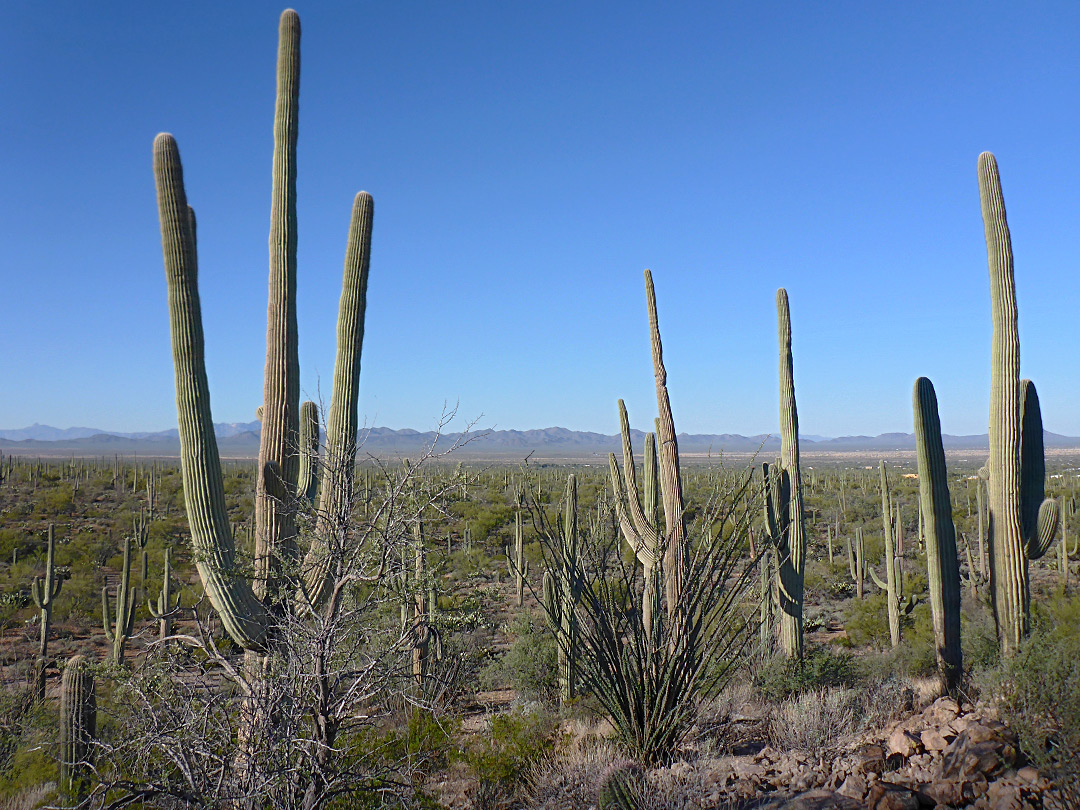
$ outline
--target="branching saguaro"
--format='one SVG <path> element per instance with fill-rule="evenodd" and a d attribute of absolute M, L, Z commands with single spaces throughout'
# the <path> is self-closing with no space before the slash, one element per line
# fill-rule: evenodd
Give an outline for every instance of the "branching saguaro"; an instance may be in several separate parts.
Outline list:
<path fill-rule="evenodd" d="M 986 151 L 979 156 L 978 173 L 981 206 L 987 247 L 993 324 L 989 431 L 990 453 L 988 464 L 990 563 L 991 590 L 999 639 L 1006 655 L 1014 651 L 1028 631 L 1030 619 L 1030 596 L 1028 561 L 1042 556 L 1053 541 L 1059 516 L 1056 501 L 1044 498 L 1044 469 L 1042 424 L 1037 394 L 1032 382 L 1020 379 L 1019 339 L 1012 246 L 996 159 Z"/>

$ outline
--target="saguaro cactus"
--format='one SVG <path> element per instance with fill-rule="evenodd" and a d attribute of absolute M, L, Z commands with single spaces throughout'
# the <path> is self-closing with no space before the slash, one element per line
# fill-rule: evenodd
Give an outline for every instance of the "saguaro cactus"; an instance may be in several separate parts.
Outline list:
<path fill-rule="evenodd" d="M 939 674 L 943 690 L 955 697 L 958 693 L 963 672 L 960 627 L 960 576 L 945 457 L 942 441 L 936 394 L 929 379 L 920 376 L 915 382 L 913 394 L 914 428 L 916 440 L 921 512 L 923 516 L 926 542 L 928 579 Z"/>
<path fill-rule="evenodd" d="M 887 606 L 891 643 L 894 648 L 900 644 L 901 636 L 896 550 L 893 530 L 888 479 L 885 460 L 880 460 L 880 467 L 882 510 L 884 541 L 884 561 L 886 572 L 886 582 L 882 583 L 871 567 L 870 572 L 875 584 L 887 592 Z"/>
<path fill-rule="evenodd" d="M 36 685 L 36 699 L 41 702 L 45 697 L 48 634 L 50 627 L 53 601 L 61 591 L 63 580 L 55 575 L 54 557 L 55 545 L 54 525 L 50 523 L 47 533 L 47 553 L 45 578 L 35 577 L 31 587 L 32 597 L 40 612 L 40 631 Z"/>
<path fill-rule="evenodd" d="M 102 588 L 102 608 L 103 626 L 107 640 L 113 645 L 111 659 L 115 665 L 122 665 L 124 660 L 124 647 L 133 627 L 136 602 L 136 589 L 130 585 L 131 565 L 131 538 L 125 538 L 123 542 L 123 564 L 121 582 L 117 587 L 115 620 L 111 619 L 107 586 Z"/>
<path fill-rule="evenodd" d="M 152 616 L 159 621 L 159 637 L 162 641 L 171 634 L 173 617 L 180 611 L 180 594 L 176 593 L 175 602 L 171 597 L 171 549 L 167 548 L 165 552 L 163 584 L 156 601 L 156 607 L 154 601 L 148 602 L 148 609 Z"/>
<path fill-rule="evenodd" d="M 60 739 L 60 789 L 71 799 L 77 801 L 85 791 L 91 755 L 90 745 L 96 733 L 96 703 L 94 679 L 87 660 L 81 655 L 75 655 L 68 660 L 63 670 L 61 688 L 59 733 Z"/>
<path fill-rule="evenodd" d="M 779 355 L 781 457 L 771 483 L 767 477 L 766 491 L 775 497 L 769 498 L 765 508 L 773 513 L 768 522 L 777 558 L 777 571 L 779 587 L 780 629 L 781 647 L 786 656 L 801 659 L 803 654 L 803 600 L 806 539 L 803 517 L 801 472 L 799 458 L 798 419 L 794 388 L 789 304 L 786 289 L 780 288 L 777 292 Z"/>
<path fill-rule="evenodd" d="M 319 418 L 317 405 L 309 400 L 302 403 L 300 415 L 300 457 L 297 490 L 301 503 L 309 507 L 314 505 L 320 477 L 319 456 Z"/>
<path fill-rule="evenodd" d="M 187 203 L 178 148 L 172 136 L 164 133 L 155 140 L 154 165 L 169 305 L 177 394 L 184 493 L 197 566 L 207 594 L 231 638 L 246 650 L 266 651 L 271 625 L 270 609 L 286 595 L 277 581 L 282 572 L 291 570 L 295 551 L 293 517 L 298 471 L 299 390 L 296 377 L 295 264 L 295 155 L 299 30 L 297 13 L 289 10 L 282 14 L 279 44 L 278 98 L 275 131 L 267 365 L 261 419 L 263 424 L 257 490 L 256 579 L 254 584 L 236 574 L 235 547 L 225 508 L 220 462 L 211 418 L 198 290 L 195 218 Z M 361 191 L 354 202 L 338 327 L 338 360 L 328 430 L 327 467 L 334 478 L 323 483 L 321 513 L 339 520 L 347 513 L 355 455 L 356 403 L 370 241 L 372 197 Z M 308 599 L 317 603 L 325 594 L 330 562 L 322 526 L 302 569 Z"/>
<path fill-rule="evenodd" d="M 624 470 L 621 474 L 614 453 L 609 458 L 613 491 L 621 533 L 644 564 L 652 560 L 652 576 L 656 576 L 656 563 L 660 562 L 669 641 L 673 644 L 681 636 L 684 623 L 682 598 L 688 562 L 684 506 L 677 440 L 666 383 L 667 377 L 663 362 L 662 345 L 658 324 L 654 286 L 650 271 L 645 270 L 645 280 L 658 413 L 655 423 L 660 459 L 655 465 L 646 457 L 646 477 L 658 471 L 666 529 L 662 532 L 654 504 L 655 487 L 646 486 L 646 506 L 652 509 L 652 520 L 647 509 L 643 510 L 639 501 L 626 411 L 621 399 L 619 405 L 623 439 Z M 655 608 L 659 587 L 646 579 L 648 596 L 642 602 L 650 601 L 648 631 L 651 640 L 655 626 Z"/>
<path fill-rule="evenodd" d="M 549 625 L 556 637 L 558 644 L 558 678 L 561 700 L 566 703 L 575 697 L 577 638 L 578 631 L 576 609 L 581 597 L 581 564 L 577 525 L 577 492 L 576 475 L 570 474 L 567 479 L 562 530 L 554 570 L 546 571 L 542 582 L 544 606 Z"/>
<path fill-rule="evenodd" d="M 1030 607 L 1028 559 L 1041 556 L 1052 542 L 1058 518 L 1056 501 L 1044 498 L 1044 476 L 1041 417 L 1034 385 L 1020 379 L 1019 342 L 1012 247 L 997 165 L 993 155 L 986 151 L 979 156 L 978 171 L 980 198 L 987 247 L 993 322 L 988 477 L 991 572 L 991 587 L 999 638 L 1006 655 L 1015 649 L 1029 629 Z"/>

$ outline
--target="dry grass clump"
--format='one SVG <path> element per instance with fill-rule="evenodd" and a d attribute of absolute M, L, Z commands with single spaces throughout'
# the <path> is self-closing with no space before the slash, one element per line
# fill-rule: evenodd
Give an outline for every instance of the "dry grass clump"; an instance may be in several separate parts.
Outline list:
<path fill-rule="evenodd" d="M 781 750 L 799 749 L 813 751 L 829 757 L 839 751 L 843 740 L 855 730 L 861 708 L 856 697 L 851 690 L 840 688 L 823 688 L 793 696 L 782 702 L 775 708 L 770 721 L 770 733 L 774 746 Z"/>
<path fill-rule="evenodd" d="M 570 745 L 547 758 L 534 767 L 530 774 L 527 806 L 532 810 L 574 810 L 595 805 L 601 780 L 611 764 L 622 757 L 616 746 L 609 742 L 586 736 L 574 738 Z"/>

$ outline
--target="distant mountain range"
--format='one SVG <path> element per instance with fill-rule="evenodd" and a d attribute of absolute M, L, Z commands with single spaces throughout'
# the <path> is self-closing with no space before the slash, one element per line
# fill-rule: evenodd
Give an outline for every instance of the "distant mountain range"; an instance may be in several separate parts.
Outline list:
<path fill-rule="evenodd" d="M 24 455 L 40 454 L 177 456 L 179 452 L 178 429 L 155 432 L 116 433 L 81 427 L 61 429 L 37 424 L 14 430 L 0 430 L 0 452 Z M 530 453 L 539 458 L 585 458 L 621 452 L 619 436 L 554 427 L 534 430 L 496 430 L 475 432 L 456 454 L 465 457 L 490 457 L 523 458 Z M 771 435 L 744 436 L 736 434 L 679 434 L 679 448 L 683 455 L 766 452 L 771 455 L 780 450 L 779 432 Z M 914 434 L 888 433 L 875 436 L 849 436 L 836 438 L 800 436 L 803 453 L 857 452 L 914 450 Z M 436 433 L 374 427 L 362 433 L 363 452 L 378 456 L 417 454 L 436 442 Z M 219 423 L 215 425 L 221 455 L 234 458 L 255 457 L 258 453 L 260 422 L 243 423 Z M 962 436 L 942 436 L 946 450 L 988 450 L 987 434 Z M 1080 449 L 1080 438 L 1043 432 L 1046 448 Z M 464 438 L 461 433 L 448 433 L 438 438 L 437 450 L 444 450 Z M 631 432 L 639 452 L 644 434 L 636 430 Z"/>

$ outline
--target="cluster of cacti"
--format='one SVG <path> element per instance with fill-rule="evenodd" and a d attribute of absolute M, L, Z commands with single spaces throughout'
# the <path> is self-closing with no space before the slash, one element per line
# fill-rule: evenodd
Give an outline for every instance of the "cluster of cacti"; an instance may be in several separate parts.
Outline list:
<path fill-rule="evenodd" d="M 880 460 L 882 512 L 884 539 L 883 561 L 886 573 L 886 581 L 882 582 L 872 567 L 867 567 L 872 579 L 877 586 L 887 594 L 887 606 L 891 643 L 894 648 L 899 645 L 901 638 L 900 615 L 900 603 L 902 584 L 902 575 L 899 569 L 900 559 L 896 551 L 896 542 L 894 536 L 891 502 L 885 460 Z"/>
<path fill-rule="evenodd" d="M 570 474 L 567 479 L 562 529 L 557 557 L 553 562 L 552 568 L 545 572 L 542 583 L 542 597 L 549 626 L 557 640 L 558 652 L 558 680 L 561 700 L 566 703 L 575 697 L 577 638 L 578 632 L 576 610 L 581 598 L 581 563 L 577 521 L 577 490 L 576 475 Z"/>
<path fill-rule="evenodd" d="M 96 701 L 94 679 L 89 663 L 82 655 L 75 655 L 68 660 L 63 670 L 61 687 L 59 732 L 60 744 L 60 786 L 65 795 L 74 800 L 80 799 L 86 787 L 91 757 L 91 744 L 96 732 Z"/>
<path fill-rule="evenodd" d="M 786 656 L 802 659 L 803 654 L 803 599 L 806 538 L 803 517 L 802 483 L 799 459 L 798 419 L 794 389 L 791 346 L 791 329 L 788 297 L 785 288 L 777 291 L 780 396 L 781 456 L 771 470 L 767 464 L 763 464 L 763 484 L 767 531 L 776 556 L 780 619 L 779 625 L 781 649 Z"/>
<path fill-rule="evenodd" d="M 327 433 L 326 480 L 321 484 L 320 524 L 302 567 L 303 589 L 298 581 L 281 581 L 298 561 L 294 519 L 301 453 L 296 314 L 296 148 L 300 28 L 298 15 L 289 9 L 281 15 L 275 121 L 266 366 L 256 492 L 255 581 L 238 575 L 234 542 L 225 506 L 220 463 L 210 410 L 197 282 L 197 248 L 195 215 L 188 205 L 178 147 L 172 135 L 160 134 L 155 141 L 154 166 L 168 293 L 180 434 L 183 488 L 198 570 L 205 589 L 231 638 L 246 650 L 267 651 L 277 606 L 301 590 L 312 605 L 324 598 L 335 557 L 329 542 L 349 507 L 356 447 L 358 387 L 370 245 L 372 205 L 371 196 L 361 191 L 354 200 L 338 322 L 338 353 Z"/>
<path fill-rule="evenodd" d="M 930 380 L 921 376 L 915 383 L 913 394 L 914 428 L 916 442 L 921 511 L 923 516 L 926 544 L 928 581 L 938 667 L 943 691 L 955 697 L 958 693 L 963 672 L 960 630 L 960 577 L 945 457 L 942 441 L 936 394 Z"/>
<path fill-rule="evenodd" d="M 45 696 L 48 636 L 51 620 L 53 601 L 60 593 L 64 580 L 56 575 L 54 562 L 55 542 L 54 524 L 50 524 L 47 531 L 47 553 L 45 578 L 36 577 L 32 582 L 31 591 L 33 600 L 40 612 L 40 636 L 37 663 L 36 686 L 36 699 L 41 702 Z"/>
<path fill-rule="evenodd" d="M 992 596 L 999 638 L 1006 653 L 1015 650 L 1028 631 L 1030 612 L 1028 560 L 1041 557 L 1053 542 L 1058 518 L 1057 501 L 1044 498 L 1043 430 L 1037 394 L 1031 381 L 1020 379 L 1019 339 L 1012 248 L 996 161 L 987 151 L 979 156 L 978 173 L 981 204 L 987 247 L 993 321 L 988 475 L 991 578 Z"/>
<path fill-rule="evenodd" d="M 123 563 L 121 581 L 117 587 L 115 619 L 111 618 L 109 602 L 108 587 L 102 587 L 102 617 L 104 630 L 108 641 L 112 644 L 111 661 L 117 665 L 122 665 L 124 660 L 124 649 L 128 638 L 133 630 L 136 601 L 136 589 L 130 585 L 131 571 L 131 538 L 125 537 L 123 541 Z"/>

